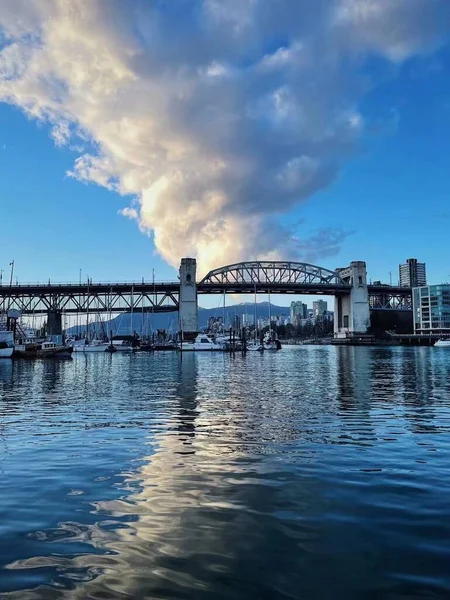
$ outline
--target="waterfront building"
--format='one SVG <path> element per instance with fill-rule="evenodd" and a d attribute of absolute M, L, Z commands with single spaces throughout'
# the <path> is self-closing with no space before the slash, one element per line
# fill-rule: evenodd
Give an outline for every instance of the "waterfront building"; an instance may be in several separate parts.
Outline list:
<path fill-rule="evenodd" d="M 327 302 L 323 300 L 318 300 L 313 302 L 313 311 L 314 317 L 323 316 L 327 311 Z"/>
<path fill-rule="evenodd" d="M 415 334 L 450 334 L 450 284 L 441 284 L 439 285 L 425 286 L 413 288 L 412 296 L 413 300 L 414 330 Z"/>
<path fill-rule="evenodd" d="M 399 264 L 399 285 L 402 287 L 418 287 L 427 285 L 426 278 L 426 267 L 425 263 L 419 263 L 416 258 L 408 258 L 405 264 Z"/>

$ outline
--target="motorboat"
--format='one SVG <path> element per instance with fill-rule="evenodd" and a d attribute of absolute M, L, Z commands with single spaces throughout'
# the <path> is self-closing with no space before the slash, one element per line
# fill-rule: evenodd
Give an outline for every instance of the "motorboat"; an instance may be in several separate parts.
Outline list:
<path fill-rule="evenodd" d="M 14 355 L 20 358 L 70 358 L 73 351 L 73 347 L 59 344 L 51 340 L 46 340 L 42 341 L 26 342 L 21 344 L 17 344 L 14 349 Z"/>
<path fill-rule="evenodd" d="M 436 347 L 450 347 L 450 339 L 440 339 L 433 345 Z"/>
<path fill-rule="evenodd" d="M 200 334 L 195 338 L 194 342 L 183 342 L 180 346 L 181 351 L 226 351 L 226 344 L 221 341 L 214 340 L 210 335 L 204 334 Z"/>
<path fill-rule="evenodd" d="M 12 331 L 0 331 L 0 358 L 11 358 L 13 354 L 14 350 L 14 336 Z"/>

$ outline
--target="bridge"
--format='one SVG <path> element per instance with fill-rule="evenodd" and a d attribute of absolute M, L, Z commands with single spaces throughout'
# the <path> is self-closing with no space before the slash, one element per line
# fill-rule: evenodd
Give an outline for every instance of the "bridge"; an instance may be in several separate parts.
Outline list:
<path fill-rule="evenodd" d="M 335 334 L 362 333 L 367 330 L 370 310 L 411 310 L 411 288 L 367 284 L 366 264 L 361 261 L 352 262 L 349 267 L 332 270 L 306 263 L 274 261 L 258 261 L 237 263 L 210 271 L 202 280 L 196 281 L 196 259 L 186 258 L 181 261 L 178 281 L 156 282 L 150 281 L 111 283 L 100 283 L 89 280 L 84 283 L 19 284 L 0 287 L 0 313 L 14 309 L 25 315 L 47 314 L 50 328 L 55 333 L 60 333 L 62 325 L 62 314 L 112 313 L 137 311 L 142 312 L 164 312 L 179 311 L 179 330 L 189 338 L 197 331 L 198 294 L 252 294 L 329 295 L 335 297 Z"/>

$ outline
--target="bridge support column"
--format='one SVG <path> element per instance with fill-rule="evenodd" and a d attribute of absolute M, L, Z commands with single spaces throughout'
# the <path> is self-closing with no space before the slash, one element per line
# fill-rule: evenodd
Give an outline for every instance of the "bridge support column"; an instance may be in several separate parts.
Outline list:
<path fill-rule="evenodd" d="M 182 258 L 179 273 L 180 284 L 179 305 L 179 335 L 181 340 L 191 340 L 195 338 L 198 332 L 198 305 L 197 296 L 196 273 L 196 259 L 192 258 Z"/>
<path fill-rule="evenodd" d="M 370 324 L 370 314 L 366 264 L 364 261 L 353 261 L 348 268 L 337 269 L 337 272 L 344 281 L 352 286 L 349 294 L 336 296 L 335 301 L 334 329 L 335 337 L 341 338 L 350 337 L 360 334 L 366 334 Z"/>
<path fill-rule="evenodd" d="M 58 342 L 56 343 L 61 343 L 62 339 L 62 315 L 61 311 L 55 310 L 47 310 L 47 327 L 49 335 L 52 337 L 52 340 Z"/>

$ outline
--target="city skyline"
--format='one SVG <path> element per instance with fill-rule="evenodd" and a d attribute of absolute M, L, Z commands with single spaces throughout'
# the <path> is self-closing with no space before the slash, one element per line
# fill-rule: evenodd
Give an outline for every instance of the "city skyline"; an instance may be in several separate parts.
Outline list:
<path fill-rule="evenodd" d="M 68 21 L 61 21 L 64 9 L 35 10 L 38 3 L 31 1 L 0 14 L 1 46 L 0 129 L 3 241 L 0 264 L 3 280 L 9 281 L 9 262 L 15 260 L 15 276 L 21 281 L 77 281 L 80 275 L 98 281 L 137 280 L 174 280 L 177 274 L 174 257 L 197 255 L 200 265 L 220 267 L 236 255 L 241 260 L 277 257 L 308 262 L 332 269 L 364 259 L 370 280 L 396 281 L 398 265 L 411 255 L 426 263 L 429 284 L 449 281 L 449 268 L 441 247 L 450 222 L 447 141 L 450 131 L 448 106 L 450 58 L 447 33 L 450 15 L 447 3 L 436 1 L 433 15 L 422 0 L 407 9 L 403 2 L 394 15 L 385 3 L 376 18 L 368 14 L 359 21 L 350 14 L 333 24 L 328 43 L 336 55 L 334 102 L 341 101 L 346 110 L 337 115 L 326 102 L 330 88 L 316 67 L 323 63 L 312 42 L 322 43 L 325 27 L 318 13 L 304 2 L 285 10 L 296 24 L 291 27 L 283 19 L 272 27 L 261 24 L 259 10 L 241 2 L 242 9 L 231 15 L 202 13 L 205 3 L 197 2 L 199 22 L 191 16 L 185 29 L 180 25 L 187 15 L 170 11 L 160 19 L 159 36 L 167 32 L 167 19 L 179 19 L 180 26 L 171 57 L 166 47 L 135 39 L 132 29 L 138 14 L 151 18 L 142 2 L 130 2 L 130 14 L 124 14 L 118 1 L 108 2 L 109 20 L 101 29 L 95 18 L 107 4 L 90 2 L 83 20 L 75 9 L 71 16 L 73 44 L 60 43 L 51 36 L 59 25 L 66 32 Z M 147 107 L 131 101 L 132 83 L 126 77 L 134 75 L 142 84 L 142 101 L 147 101 L 155 83 L 166 85 L 166 80 L 152 79 L 144 67 L 156 63 L 172 74 L 182 67 L 193 70 L 192 93 L 198 115 L 215 105 L 224 118 L 242 119 L 242 130 L 211 125 L 216 141 L 210 138 L 201 119 L 193 129 L 180 120 L 174 130 L 169 121 L 175 114 L 172 105 L 149 103 Z M 233 176 L 234 187 L 204 174 L 205 192 L 224 185 L 220 199 L 198 195 L 194 186 L 163 200 L 174 209 L 165 214 L 157 194 L 163 194 L 161 177 L 183 173 L 182 181 L 199 169 L 200 144 L 210 148 Z M 210 34 L 226 19 L 234 19 L 236 39 L 224 35 L 221 55 L 210 37 L 194 57 L 183 55 L 183 43 L 202 23 Z M 254 156 L 257 175 L 263 166 L 278 182 L 256 205 L 245 189 L 255 181 L 232 160 L 233 154 L 245 164 Z M 278 90 L 289 90 L 296 110 L 291 114 L 284 96 L 285 123 L 270 121 L 276 111 L 263 103 Z M 291 127 L 296 124 L 301 132 L 292 140 L 294 151 L 281 166 L 277 157 Z M 318 111 L 300 94 L 305 76 L 316 83 Z M 163 166 L 151 158 L 151 151 L 181 152 L 177 171 L 170 156 Z M 99 39 L 105 40 L 104 57 L 89 74 L 84 67 L 100 50 Z M 299 16 L 317 21 L 317 29 L 309 36 L 298 23 Z M 152 139 L 149 118 L 170 117 Z M 254 96 L 244 96 L 240 80 L 245 72 L 251 78 Z M 104 110 L 98 124 L 88 119 L 87 106 Z M 297 120 L 301 111 L 316 122 L 312 132 Z M 218 92 L 227 89 L 234 106 L 222 105 Z M 112 87 L 107 95 L 97 86 L 108 74 Z M 300 42 L 312 52 L 309 63 L 299 52 Z M 224 223 L 233 224 L 232 237 L 222 237 Z M 89 31 L 93 49 L 86 48 L 81 33 Z M 395 31 L 387 26 L 393 17 L 404 23 Z M 271 136 L 263 142 L 256 137 L 262 126 Z M 128 50 L 142 59 L 142 64 L 125 59 Z M 203 77 L 210 78 L 211 95 L 206 97 Z M 240 150 L 244 132 L 248 137 L 247 155 Z M 422 206 L 426 206 L 430 227 L 424 225 Z M 256 30 L 262 35 L 257 45 L 250 45 Z M 314 136 L 320 136 L 321 149 L 313 149 Z M 330 1 L 329 18 L 340 3 Z M 40 44 L 34 45 L 28 33 L 34 31 Z M 349 40 L 348 48 L 339 36 L 344 30 Z M 147 214 L 151 203 L 159 207 L 157 213 Z M 62 73 L 59 59 L 72 66 Z M 345 80 L 349 87 L 344 95 L 339 86 Z M 112 98 L 121 98 L 112 112 Z M 138 123 L 150 141 L 141 138 Z M 252 69 L 242 61 L 247 54 Z M 58 106 L 51 99 L 59 92 Z M 160 188 L 149 189 L 158 179 Z"/>

